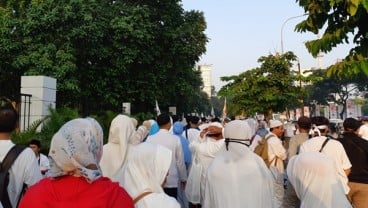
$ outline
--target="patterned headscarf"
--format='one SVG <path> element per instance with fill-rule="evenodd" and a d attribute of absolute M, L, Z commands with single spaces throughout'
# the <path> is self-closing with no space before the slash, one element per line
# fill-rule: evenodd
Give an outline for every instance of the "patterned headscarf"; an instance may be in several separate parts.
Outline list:
<path fill-rule="evenodd" d="M 103 132 L 101 127 L 96 120 L 89 118 L 82 119 L 81 117 L 70 121 L 63 125 L 53 137 L 51 142 L 49 156 L 51 168 L 49 172 L 51 177 L 56 177 L 66 175 L 72 175 L 76 177 L 84 177 L 87 181 L 91 183 L 102 175 L 99 164 L 102 154 L 103 136 Z"/>

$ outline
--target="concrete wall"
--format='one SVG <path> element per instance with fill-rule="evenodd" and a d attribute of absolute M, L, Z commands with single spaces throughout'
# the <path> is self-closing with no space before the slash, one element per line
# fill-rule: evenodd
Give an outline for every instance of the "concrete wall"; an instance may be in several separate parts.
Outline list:
<path fill-rule="evenodd" d="M 20 114 L 21 119 L 20 120 L 20 127 L 21 131 L 25 130 L 28 126 L 28 121 L 31 126 L 33 122 L 45 117 L 45 116 L 49 115 L 49 108 L 55 108 L 56 96 L 56 79 L 50 77 L 42 76 L 21 76 L 21 94 L 28 94 L 32 95 L 30 102 L 31 102 L 29 112 L 29 122 L 28 119 L 28 115 L 23 115 L 28 113 L 28 106 L 24 104 L 24 100 L 22 100 L 22 104 Z M 24 99 L 24 97 L 21 98 Z"/>

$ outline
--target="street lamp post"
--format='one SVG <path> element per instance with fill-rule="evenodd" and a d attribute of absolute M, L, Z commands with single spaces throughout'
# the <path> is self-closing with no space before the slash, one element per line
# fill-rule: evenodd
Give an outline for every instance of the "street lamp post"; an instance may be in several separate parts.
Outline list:
<path fill-rule="evenodd" d="M 300 93 L 301 109 L 301 116 L 304 116 L 304 101 L 302 89 L 302 81 L 301 76 L 302 76 L 301 72 L 300 61 L 298 57 L 297 59 L 298 72 L 299 76 L 299 85 Z"/>
<path fill-rule="evenodd" d="M 286 23 L 290 20 L 301 17 L 308 15 L 308 13 L 304 13 L 306 14 L 291 17 L 287 18 L 283 23 L 281 29 L 281 54 L 285 53 L 284 52 L 283 37 L 283 29 Z"/>

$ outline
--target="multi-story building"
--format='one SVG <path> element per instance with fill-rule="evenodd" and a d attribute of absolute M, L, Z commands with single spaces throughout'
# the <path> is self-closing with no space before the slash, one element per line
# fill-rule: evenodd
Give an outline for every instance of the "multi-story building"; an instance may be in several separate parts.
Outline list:
<path fill-rule="evenodd" d="M 208 97 L 211 97 L 212 95 L 212 77 L 211 73 L 212 69 L 212 65 L 210 64 L 204 64 L 202 65 L 197 65 L 197 70 L 201 71 L 201 75 L 203 82 L 203 90 L 206 94 L 207 92 Z"/>

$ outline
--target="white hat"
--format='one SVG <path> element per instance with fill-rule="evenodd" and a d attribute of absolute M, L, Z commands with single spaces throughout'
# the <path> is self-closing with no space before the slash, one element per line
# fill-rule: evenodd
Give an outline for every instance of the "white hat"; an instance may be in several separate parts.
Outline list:
<path fill-rule="evenodd" d="M 251 130 L 247 122 L 239 120 L 233 120 L 226 124 L 224 130 L 224 136 L 225 138 L 236 139 L 245 140 L 250 139 L 251 135 Z"/>
<path fill-rule="evenodd" d="M 283 125 L 284 124 L 280 121 L 278 120 L 270 120 L 269 123 L 269 125 L 270 123 L 269 128 L 273 128 L 278 127 Z"/>

